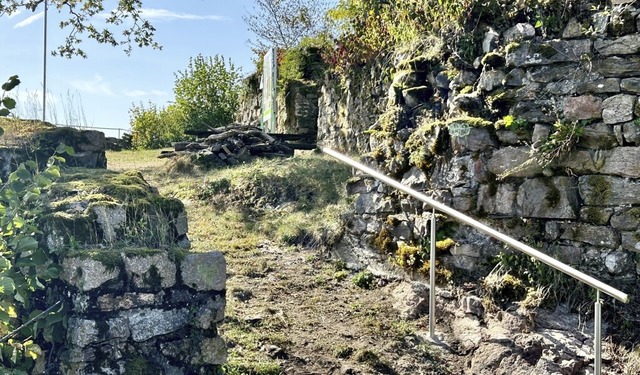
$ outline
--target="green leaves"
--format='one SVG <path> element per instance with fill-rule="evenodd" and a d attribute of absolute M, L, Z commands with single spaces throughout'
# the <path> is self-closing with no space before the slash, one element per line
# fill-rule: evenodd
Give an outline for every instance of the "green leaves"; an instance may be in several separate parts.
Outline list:
<path fill-rule="evenodd" d="M 1 87 L 3 91 L 10 91 L 20 84 L 21 82 L 18 77 L 17 75 L 12 75 Z"/>

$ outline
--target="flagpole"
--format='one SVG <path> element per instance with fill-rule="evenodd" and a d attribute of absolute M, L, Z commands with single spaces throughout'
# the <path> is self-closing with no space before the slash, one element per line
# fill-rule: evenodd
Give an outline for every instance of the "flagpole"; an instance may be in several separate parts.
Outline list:
<path fill-rule="evenodd" d="M 44 0 L 44 39 L 43 62 L 43 88 L 42 101 L 43 99 L 42 106 L 42 121 L 45 122 L 46 120 L 46 103 L 47 81 L 47 26 L 48 4 L 48 0 Z"/>

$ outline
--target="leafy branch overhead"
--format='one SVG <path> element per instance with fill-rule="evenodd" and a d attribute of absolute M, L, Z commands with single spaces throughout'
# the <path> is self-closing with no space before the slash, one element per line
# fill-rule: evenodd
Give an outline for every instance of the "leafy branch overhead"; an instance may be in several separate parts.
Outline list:
<path fill-rule="evenodd" d="M 257 39 L 248 42 L 259 50 L 263 50 L 272 47 L 288 49 L 297 45 L 306 37 L 316 36 L 326 29 L 325 15 L 330 6 L 326 0 L 255 0 L 254 9 L 242 17 L 250 31 L 256 35 Z"/>
<path fill-rule="evenodd" d="M 105 0 L 49 0 L 49 10 L 56 10 L 60 13 L 68 13 L 68 18 L 60 22 L 59 27 L 70 31 L 64 43 L 57 47 L 52 54 L 69 58 L 75 56 L 87 57 L 86 53 L 78 47 L 83 41 L 82 37 L 85 36 L 100 43 L 115 46 L 122 46 L 127 54 L 131 53 L 133 46 L 161 49 L 160 45 L 154 41 L 155 29 L 151 23 L 143 17 L 142 0 L 118 0 L 114 8 L 110 10 L 105 10 Z M 22 8 L 35 13 L 46 0 L 0 0 L 0 15 L 10 15 L 18 11 Z M 105 28 L 99 25 L 106 23 Z"/>

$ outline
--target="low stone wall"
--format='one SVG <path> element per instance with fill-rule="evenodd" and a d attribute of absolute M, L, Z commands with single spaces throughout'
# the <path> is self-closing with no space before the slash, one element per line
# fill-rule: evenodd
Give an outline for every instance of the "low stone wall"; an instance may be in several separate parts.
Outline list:
<path fill-rule="evenodd" d="M 226 273 L 224 258 L 220 252 L 182 254 L 159 250 L 114 252 L 107 261 L 93 253 L 95 260 L 82 253 L 63 259 L 61 277 L 71 309 L 69 318 L 66 343 L 60 354 L 60 371 L 64 374 L 216 374 L 226 361 L 226 347 L 215 326 L 224 319 Z"/>

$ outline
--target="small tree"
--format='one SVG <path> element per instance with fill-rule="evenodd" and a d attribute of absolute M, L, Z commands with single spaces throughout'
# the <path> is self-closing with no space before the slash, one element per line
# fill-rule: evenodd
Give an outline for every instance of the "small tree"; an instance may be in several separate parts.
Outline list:
<path fill-rule="evenodd" d="M 329 8 L 328 0 L 255 0 L 254 11 L 242 17 L 251 32 L 256 35 L 257 40 L 248 42 L 259 50 L 264 50 L 270 47 L 288 49 L 297 45 L 305 38 L 319 35 L 325 28 L 325 14 Z"/>
<path fill-rule="evenodd" d="M 175 75 L 174 91 L 176 103 L 185 115 L 185 129 L 205 129 L 209 126 L 213 127 L 224 126 L 232 122 L 235 116 L 239 103 L 240 83 L 241 71 L 229 59 L 226 63 L 224 57 L 217 55 L 213 57 L 205 57 L 199 55 L 194 58 L 190 58 L 188 66 L 184 71 L 178 71 Z"/>

